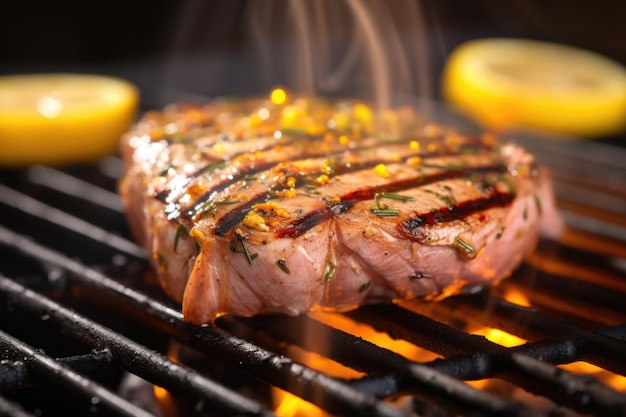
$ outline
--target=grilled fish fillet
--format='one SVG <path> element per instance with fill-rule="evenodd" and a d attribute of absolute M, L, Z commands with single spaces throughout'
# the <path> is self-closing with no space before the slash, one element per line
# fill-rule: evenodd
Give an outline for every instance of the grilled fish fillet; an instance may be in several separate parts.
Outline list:
<path fill-rule="evenodd" d="M 533 156 L 514 143 L 498 143 L 491 135 L 474 136 L 462 134 L 453 128 L 427 122 L 411 107 L 376 113 L 364 103 L 345 101 L 327 102 L 317 99 L 293 98 L 282 104 L 262 99 L 237 102 L 216 101 L 201 105 L 172 105 L 161 111 L 147 113 L 122 139 L 121 150 L 126 169 L 118 187 L 135 237 L 150 254 L 164 290 L 181 304 L 185 319 L 196 324 L 209 323 L 222 314 L 249 315 L 264 313 L 299 314 L 317 308 L 344 310 L 369 302 L 445 296 L 506 277 L 535 246 L 539 234 L 558 236 L 562 226 L 555 207 L 548 175 L 536 165 Z"/>

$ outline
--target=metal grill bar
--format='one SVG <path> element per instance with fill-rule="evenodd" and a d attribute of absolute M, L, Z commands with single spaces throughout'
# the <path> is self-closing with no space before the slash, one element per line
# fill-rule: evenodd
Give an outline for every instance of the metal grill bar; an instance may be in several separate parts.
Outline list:
<path fill-rule="evenodd" d="M 29 371 L 21 360 L 3 362 L 0 366 L 0 390 L 5 391 L 13 390 L 25 387 L 34 384 L 30 379 Z M 55 358 L 59 363 L 72 369 L 82 374 L 88 374 L 102 365 L 110 365 L 112 361 L 112 356 L 108 350 L 94 351 L 90 354 L 71 357 L 59 358 Z"/>
<path fill-rule="evenodd" d="M 549 167 L 554 177 L 559 181 L 578 184 L 581 188 L 586 187 L 593 189 L 607 191 L 611 194 L 626 196 L 623 181 L 626 176 L 626 169 L 624 162 L 626 155 L 626 150 L 610 145 L 599 143 L 590 144 L 583 141 L 566 138 L 560 140 L 552 136 L 548 138 L 541 137 L 535 134 L 525 134 L 521 132 L 515 132 L 511 138 L 534 154 L 539 163 Z M 585 204 L 594 204 L 594 201 L 585 201 Z"/>
<path fill-rule="evenodd" d="M 0 290 L 16 303 L 17 308 L 36 316 L 47 314 L 50 322 L 55 324 L 67 335 L 95 349 L 109 349 L 115 359 L 129 371 L 173 392 L 180 392 L 184 386 L 185 394 L 204 399 L 212 405 L 215 411 L 228 415 L 255 416 L 270 416 L 274 414 L 264 410 L 260 405 L 237 393 L 229 390 L 189 369 L 173 362 L 159 354 L 76 313 L 45 297 L 28 289 L 5 277 L 0 276 Z M 92 395 L 105 399 L 112 408 L 119 408 L 126 402 L 119 397 L 103 391 L 76 373 L 45 356 L 37 353 L 34 349 L 21 346 L 20 342 L 7 335 L 0 338 L 0 345 L 5 345 L 7 349 L 18 345 L 21 354 L 33 361 L 36 371 L 51 379 L 54 374 L 70 381 L 76 380 Z M 133 414 L 134 410 L 128 409 L 124 415 L 151 415 L 138 413 Z"/>
<path fill-rule="evenodd" d="M 592 324 L 586 327 L 594 328 L 600 325 L 612 325 L 625 322 L 626 313 L 623 309 L 623 301 L 626 294 L 622 289 L 623 284 L 614 284 L 616 279 L 623 279 L 615 274 L 611 277 L 609 273 L 603 274 L 600 270 L 602 265 L 598 264 L 598 268 L 593 275 L 577 277 L 577 274 L 584 275 L 586 269 L 582 268 L 567 278 L 554 274 L 541 271 L 536 271 L 526 278 L 522 272 L 503 283 L 503 288 L 516 288 L 524 293 L 535 307 L 544 311 L 561 312 L 556 316 L 567 317 L 572 321 L 579 320 L 586 320 Z M 598 276 L 603 276 L 604 278 L 597 278 L 598 284 L 593 284 L 590 280 Z M 576 264 L 571 260 L 568 269 L 576 268 Z M 602 281 L 606 284 L 603 288 L 599 286 Z M 539 333 L 534 337 L 542 337 Z M 563 289 L 567 287 L 567 294 Z"/>
<path fill-rule="evenodd" d="M 393 337 L 402 338 L 441 354 L 447 353 L 451 358 L 430 363 L 433 368 L 467 380 L 497 377 L 507 380 L 528 390 L 552 399 L 556 402 L 580 410 L 591 412 L 613 413 L 617 410 L 626 413 L 626 396 L 618 393 L 598 382 L 557 370 L 542 361 L 558 364 L 569 363 L 584 357 L 585 350 L 577 346 L 572 339 L 557 338 L 526 344 L 516 348 L 506 349 L 481 337 L 465 333 L 424 316 L 416 315 L 396 306 L 380 305 L 357 310 L 346 314 L 381 330 L 383 329 Z M 612 329 L 612 333 L 622 336 L 626 341 L 626 325 L 621 329 Z M 623 362 L 623 357 L 615 360 Z M 496 301 L 509 304 L 502 300 Z"/>
<path fill-rule="evenodd" d="M 304 317 L 271 316 L 270 318 L 232 319 L 237 322 L 234 326 L 249 326 L 248 333 L 254 329 L 261 329 L 277 341 L 303 346 L 308 350 L 330 358 L 359 371 L 377 375 L 376 381 L 383 377 L 386 381 L 378 387 L 377 395 L 387 397 L 402 394 L 410 394 L 427 401 L 445 402 L 446 408 L 453 412 L 461 412 L 471 410 L 481 413 L 497 415 L 525 415 L 526 411 L 521 404 L 503 400 L 493 395 L 473 389 L 438 369 L 407 360 L 400 355 L 366 341 L 357 339 L 352 335 L 322 324 L 314 320 Z M 308 338 L 307 334 L 317 335 L 313 341 Z M 352 384 L 362 388 L 362 383 Z"/>
<path fill-rule="evenodd" d="M 521 132 L 515 132 L 513 140 L 521 144 L 534 154 L 539 163 L 549 167 L 552 175 L 555 195 L 559 201 L 562 215 L 566 222 L 588 232 L 599 234 L 626 242 L 626 191 L 624 187 L 626 150 L 617 147 L 599 143 L 590 144 L 583 141 L 566 138 L 551 137 L 547 138 Z"/>
<path fill-rule="evenodd" d="M 626 375 L 626 342 L 618 340 L 600 333 L 584 329 L 562 320 L 543 315 L 531 308 L 516 305 L 494 298 L 468 297 L 462 300 L 458 299 L 443 300 L 438 306 L 430 306 L 436 309 L 454 310 L 458 314 L 465 314 L 471 317 L 479 317 L 487 326 L 501 329 L 527 340 L 542 340 L 560 338 L 566 338 L 568 342 L 571 357 L 570 361 L 579 360 L 584 360 L 619 374 Z M 484 313 L 489 310 L 489 314 Z"/>
<path fill-rule="evenodd" d="M 90 400 L 93 406 L 103 407 L 120 416 L 149 417 L 155 416 L 125 400 L 93 381 L 73 371 L 59 362 L 29 346 L 17 339 L 5 333 L 0 330 L 0 346 L 8 356 L 21 359 L 29 370 L 33 372 L 35 378 L 48 382 L 50 386 L 56 388 L 60 386 L 74 393 L 78 393 Z M 6 278 L 0 276 L 0 288 L 5 283 Z"/>
<path fill-rule="evenodd" d="M 9 401 L 5 397 L 0 396 L 0 415 L 4 416 L 17 417 L 35 417 L 34 415 L 27 412 L 19 405 Z"/>
<path fill-rule="evenodd" d="M 404 331 L 418 336 L 400 337 L 422 347 L 424 338 L 430 339 L 430 351 L 450 351 L 459 346 L 456 357 L 440 360 L 418 366 L 400 356 L 365 341 L 355 344 L 353 336 L 335 329 L 331 329 L 311 319 L 282 317 L 248 319 L 254 328 L 262 328 L 278 340 L 293 344 L 302 345 L 322 355 L 330 357 L 345 365 L 373 374 L 386 374 L 387 381 L 394 381 L 394 376 L 387 373 L 394 372 L 402 377 L 396 392 L 410 392 L 416 396 L 422 389 L 407 369 L 418 371 L 422 365 L 464 380 L 500 377 L 537 394 L 543 395 L 559 403 L 582 411 L 609 413 L 620 411 L 626 412 L 626 396 L 619 394 L 598 382 L 559 371 L 536 358 L 550 357 L 561 361 L 572 362 L 571 356 L 581 351 L 569 348 L 569 340 L 556 340 L 539 345 L 529 344 L 515 349 L 506 349 L 481 337 L 476 337 L 433 320 L 390 305 L 367 306 L 346 314 L 362 323 L 370 324 L 396 337 L 397 322 L 404 326 Z M 307 340 L 307 332 L 325 336 L 317 338 L 318 343 Z M 533 357 L 526 356 L 526 352 L 531 353 Z"/>
<path fill-rule="evenodd" d="M 80 198 L 118 213 L 123 213 L 123 208 L 118 195 L 113 192 L 96 186 L 88 182 L 58 170 L 43 166 L 35 166 L 28 169 L 27 174 L 29 180 L 33 183 L 53 190 L 56 192 L 70 196 Z"/>
<path fill-rule="evenodd" d="M 132 256 L 139 259 L 145 259 L 146 255 L 144 250 L 136 244 L 86 221 L 50 206 L 26 195 L 12 189 L 0 183 L 0 195 L 2 195 L 2 203 L 35 217 L 45 220 L 63 228 L 82 235 L 91 240 L 97 241 L 109 246 L 121 252 Z"/>

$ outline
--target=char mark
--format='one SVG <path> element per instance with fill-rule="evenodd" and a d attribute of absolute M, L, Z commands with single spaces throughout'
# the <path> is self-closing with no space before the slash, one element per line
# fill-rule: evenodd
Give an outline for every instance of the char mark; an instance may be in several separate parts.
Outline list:
<path fill-rule="evenodd" d="M 315 226 L 328 220 L 333 216 L 333 212 L 325 206 L 312 211 L 308 212 L 278 231 L 277 236 L 281 238 L 286 237 L 296 238 Z"/>
<path fill-rule="evenodd" d="M 255 204 L 264 203 L 268 198 L 268 194 L 264 193 L 256 196 L 247 202 L 230 211 L 219 219 L 213 231 L 215 235 L 224 236 L 234 227 L 242 221 Z"/>
<path fill-rule="evenodd" d="M 417 177 L 391 183 L 384 186 L 370 187 L 354 191 L 343 195 L 337 203 L 332 204 L 327 202 L 325 206 L 302 215 L 283 228 L 277 231 L 277 236 L 294 238 L 303 234 L 313 227 L 324 222 L 336 215 L 342 214 L 348 211 L 359 201 L 373 200 L 377 193 L 393 193 L 416 187 L 430 184 L 447 179 L 473 176 L 488 173 L 502 174 L 507 169 L 500 165 L 496 165 L 463 170 L 456 169 L 424 177 Z M 467 203 L 457 204 L 440 210 L 438 214 L 430 213 L 419 218 L 428 223 L 431 219 L 430 215 L 437 221 L 449 221 L 455 218 L 463 218 L 479 210 L 483 210 L 492 207 L 508 205 L 515 196 L 514 190 L 503 194 L 493 189 L 488 197 Z"/>
<path fill-rule="evenodd" d="M 511 204 L 515 197 L 515 192 L 511 190 L 504 192 L 493 189 L 491 193 L 484 197 L 455 204 L 454 206 L 444 207 L 425 213 L 412 212 L 406 219 L 397 224 L 397 230 L 403 235 L 410 239 L 423 242 L 428 239 L 428 230 L 436 224 L 455 220 L 459 220 L 478 212 L 497 207 L 503 207 Z"/>

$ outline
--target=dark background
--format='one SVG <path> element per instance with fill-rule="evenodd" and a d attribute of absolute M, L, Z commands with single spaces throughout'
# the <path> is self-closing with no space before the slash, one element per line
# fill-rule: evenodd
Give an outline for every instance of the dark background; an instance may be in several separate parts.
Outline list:
<path fill-rule="evenodd" d="M 241 0 L 205 1 L 196 0 L 135 2 L 114 0 L 105 2 L 77 0 L 55 1 L 17 1 L 3 2 L 0 14 L 0 74 L 57 71 L 105 73 L 124 77 L 136 83 L 142 92 L 142 105 L 144 109 L 160 107 L 170 101 L 203 95 L 246 94 L 263 92 L 277 84 L 289 84 L 287 74 L 290 56 L 286 53 L 282 62 L 278 58 L 271 76 L 261 76 L 258 63 L 259 51 L 249 24 L 249 3 Z M 397 30 L 404 36 L 424 35 L 429 54 L 428 71 L 434 84 L 428 96 L 438 99 L 437 79 L 447 55 L 455 46 L 469 39 L 491 36 L 520 37 L 548 40 L 578 46 L 598 52 L 626 65 L 626 1 L 545 0 L 479 0 L 467 1 L 445 0 L 424 0 L 420 3 L 425 25 L 422 31 L 416 32 L 416 27 L 409 21 Z M 266 1 L 277 21 L 265 42 L 275 45 L 285 45 L 294 40 L 288 29 L 281 30 L 284 15 L 280 10 L 288 7 L 287 0 Z M 347 42 L 339 36 L 338 45 Z"/>

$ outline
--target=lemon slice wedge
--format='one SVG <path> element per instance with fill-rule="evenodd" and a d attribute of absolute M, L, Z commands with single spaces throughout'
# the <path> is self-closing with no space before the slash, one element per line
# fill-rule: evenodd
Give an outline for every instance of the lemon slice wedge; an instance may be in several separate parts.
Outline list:
<path fill-rule="evenodd" d="M 626 128 L 626 69 L 605 57 L 582 49 L 558 44 L 522 39 L 482 39 L 464 43 L 453 51 L 446 62 L 442 77 L 442 92 L 443 98 L 487 127 L 498 131 L 520 125 L 583 137 L 598 137 L 614 134 Z"/>
<path fill-rule="evenodd" d="M 0 77 L 0 167 L 20 167 L 32 164 L 56 165 L 92 162 L 116 151 L 120 137 L 134 120 L 138 106 L 139 91 L 132 83 L 118 78 L 96 75 L 68 74 L 34 74 L 30 75 L 16 75 Z"/>

